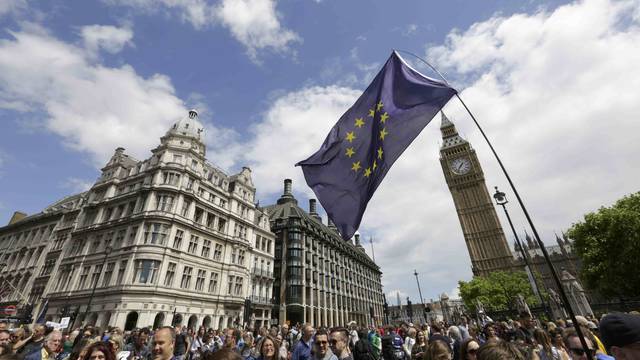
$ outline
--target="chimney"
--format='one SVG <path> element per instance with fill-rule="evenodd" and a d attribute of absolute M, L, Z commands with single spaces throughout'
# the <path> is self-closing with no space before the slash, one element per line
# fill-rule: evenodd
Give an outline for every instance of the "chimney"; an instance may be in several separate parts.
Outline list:
<path fill-rule="evenodd" d="M 284 188 L 283 195 L 278 199 L 277 204 L 282 204 L 290 202 L 295 202 L 293 203 L 297 204 L 297 200 L 293 197 L 292 192 L 292 180 L 290 179 L 285 179 L 284 182 Z"/>
<path fill-rule="evenodd" d="M 313 215 L 317 215 L 317 212 L 316 199 L 309 199 L 309 214 Z"/>
<path fill-rule="evenodd" d="M 332 229 L 333 230 L 337 231 L 337 227 L 336 226 L 330 218 L 328 218 L 328 228 Z"/>
<path fill-rule="evenodd" d="M 359 247 L 360 245 L 361 247 L 360 240 L 360 234 L 356 233 L 355 236 L 355 246 Z"/>

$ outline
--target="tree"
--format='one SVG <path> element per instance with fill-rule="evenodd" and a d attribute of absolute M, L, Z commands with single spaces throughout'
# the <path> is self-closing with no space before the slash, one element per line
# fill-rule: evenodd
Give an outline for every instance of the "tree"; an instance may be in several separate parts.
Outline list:
<path fill-rule="evenodd" d="M 525 271 L 515 271 L 511 272 L 498 271 L 490 273 L 488 276 L 476 276 L 470 282 L 459 281 L 459 285 L 460 295 L 468 309 L 475 313 L 478 299 L 483 305 L 486 311 L 497 311 L 510 309 L 515 309 L 515 300 L 518 294 L 523 296 L 526 302 L 530 305 L 537 304 L 538 301 L 532 290 Z"/>
<path fill-rule="evenodd" d="M 586 214 L 583 221 L 574 224 L 569 230 L 567 235 L 574 240 L 573 245 L 575 251 L 582 261 L 582 266 L 580 276 L 585 286 L 607 297 L 640 297 L 640 231 L 640 192 L 625 197 L 619 200 L 611 207 L 602 207 L 597 211 Z"/>

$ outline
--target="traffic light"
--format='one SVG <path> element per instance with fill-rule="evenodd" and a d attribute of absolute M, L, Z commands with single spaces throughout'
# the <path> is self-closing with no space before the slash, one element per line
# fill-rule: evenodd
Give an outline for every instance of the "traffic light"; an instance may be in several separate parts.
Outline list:
<path fill-rule="evenodd" d="M 252 303 L 250 299 L 246 298 L 244 304 L 244 323 L 249 324 L 251 321 L 251 316 L 253 313 Z"/>

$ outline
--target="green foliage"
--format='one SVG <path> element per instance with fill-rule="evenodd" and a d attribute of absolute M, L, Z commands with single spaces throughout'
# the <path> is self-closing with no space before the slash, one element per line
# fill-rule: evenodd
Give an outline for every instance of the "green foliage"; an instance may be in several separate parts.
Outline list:
<path fill-rule="evenodd" d="M 601 207 L 598 211 L 586 214 L 583 221 L 573 225 L 567 235 L 574 240 L 573 247 L 582 261 L 582 268 L 580 276 L 585 286 L 598 292 L 606 297 L 636 297 L 640 295 L 640 192 L 630 195 L 619 200 L 612 207 Z"/>
<path fill-rule="evenodd" d="M 459 281 L 459 285 L 460 295 L 464 302 L 467 308 L 474 312 L 476 311 L 477 299 L 482 303 L 486 311 L 497 311 L 511 309 L 515 309 L 515 303 L 517 295 L 520 294 L 524 297 L 526 302 L 531 306 L 539 303 L 532 290 L 525 271 L 515 271 L 511 272 L 497 271 L 483 277 L 474 277 L 470 282 Z"/>

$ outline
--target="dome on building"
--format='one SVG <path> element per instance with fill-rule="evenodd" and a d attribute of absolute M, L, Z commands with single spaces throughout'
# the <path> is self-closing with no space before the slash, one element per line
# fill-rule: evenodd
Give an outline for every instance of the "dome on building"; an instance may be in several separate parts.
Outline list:
<path fill-rule="evenodd" d="M 203 136 L 204 128 L 202 124 L 198 121 L 198 114 L 196 110 L 193 109 L 188 112 L 188 115 L 177 122 L 171 127 L 167 134 L 174 134 L 193 137 L 200 140 Z"/>

